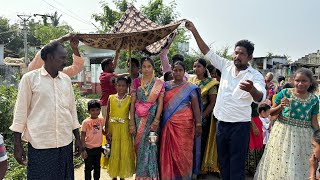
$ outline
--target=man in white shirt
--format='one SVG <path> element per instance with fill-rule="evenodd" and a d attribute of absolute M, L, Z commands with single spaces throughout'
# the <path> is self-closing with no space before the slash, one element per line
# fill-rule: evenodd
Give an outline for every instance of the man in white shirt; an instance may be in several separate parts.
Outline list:
<path fill-rule="evenodd" d="M 14 156 L 18 163 L 24 165 L 26 162 L 26 156 L 22 144 L 22 140 L 28 141 L 27 179 L 74 179 L 73 154 L 73 134 L 76 138 L 75 145 L 75 151 L 79 154 L 82 148 L 78 129 L 80 125 L 78 121 L 74 95 L 70 77 L 66 74 L 61 72 L 66 65 L 67 52 L 59 42 L 55 41 L 45 46 L 41 51 L 41 57 L 44 61 L 44 65 L 39 69 L 34 70 L 24 74 L 20 82 L 14 113 L 14 117 L 13 122 L 10 128 L 14 133 Z"/>
<path fill-rule="evenodd" d="M 260 102 L 266 98 L 265 84 L 263 76 L 249 65 L 254 49 L 253 44 L 247 40 L 242 40 L 236 43 L 233 55 L 233 61 L 228 60 L 218 56 L 214 51 L 210 50 L 199 34 L 192 22 L 188 21 L 186 23 L 186 28 L 190 30 L 195 38 L 198 45 L 202 53 L 205 54 L 205 58 L 209 60 L 213 66 L 220 70 L 222 74 L 215 107 L 214 110 L 214 114 L 218 121 L 218 127 L 216 132 L 218 156 L 218 161 L 221 168 L 222 179 L 227 180 L 245 180 L 245 162 L 248 148 L 250 131 L 251 111 L 251 104 L 253 101 Z"/>

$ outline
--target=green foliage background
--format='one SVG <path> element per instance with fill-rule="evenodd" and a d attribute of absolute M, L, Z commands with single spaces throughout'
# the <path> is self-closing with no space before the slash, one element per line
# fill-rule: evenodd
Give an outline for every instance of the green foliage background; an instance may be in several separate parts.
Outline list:
<path fill-rule="evenodd" d="M 0 128 L 0 132 L 4 137 L 8 156 L 9 168 L 5 178 L 12 179 L 26 179 L 26 167 L 19 165 L 16 161 L 13 156 L 13 135 L 9 128 L 12 123 L 15 103 L 17 96 L 18 90 L 16 86 L 6 84 L 2 82 L 0 85 L 0 124 L 1 124 Z M 85 100 L 81 97 L 79 88 L 77 85 L 73 85 L 76 102 L 77 112 L 78 118 L 80 123 L 86 118 L 88 117 Z M 74 158 L 74 166 L 77 167 L 83 162 L 81 158 Z M 17 75 L 17 81 L 19 81 L 19 77 Z M 25 143 L 25 151 L 27 149 Z"/>

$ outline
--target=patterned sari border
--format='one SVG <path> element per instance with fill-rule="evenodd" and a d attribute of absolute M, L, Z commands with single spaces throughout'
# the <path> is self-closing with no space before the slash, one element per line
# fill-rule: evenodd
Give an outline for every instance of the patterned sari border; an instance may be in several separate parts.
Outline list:
<path fill-rule="evenodd" d="M 185 99 L 189 97 L 193 90 L 197 89 L 199 87 L 191 83 L 187 83 L 179 87 L 177 87 L 168 91 L 174 91 L 176 95 L 177 96 L 175 96 L 167 102 L 165 104 L 163 111 L 163 117 L 162 121 L 161 126 L 165 126 L 164 125 L 177 110 L 181 104 Z M 197 93 L 198 95 L 198 99 L 201 100 L 199 93 Z M 201 105 L 201 103 L 200 101 L 199 104 L 199 105 Z M 201 110 L 201 106 L 200 107 Z"/>
<path fill-rule="evenodd" d="M 135 180 L 160 180 L 160 178 L 158 177 L 154 178 L 146 177 L 136 177 Z"/>
<path fill-rule="evenodd" d="M 156 79 L 152 89 L 151 90 L 147 101 L 151 103 L 154 103 L 160 95 L 160 93 L 163 87 L 164 83 L 164 82 L 158 79 Z M 136 136 L 135 141 L 135 148 L 137 153 L 143 134 L 149 115 L 145 117 L 141 117 L 139 127 L 138 127 Z"/>
<path fill-rule="evenodd" d="M 218 84 L 219 84 L 219 82 L 215 80 L 212 80 L 205 85 L 204 86 L 201 91 L 201 95 L 207 94 L 205 93 L 207 92 L 214 86 Z"/>

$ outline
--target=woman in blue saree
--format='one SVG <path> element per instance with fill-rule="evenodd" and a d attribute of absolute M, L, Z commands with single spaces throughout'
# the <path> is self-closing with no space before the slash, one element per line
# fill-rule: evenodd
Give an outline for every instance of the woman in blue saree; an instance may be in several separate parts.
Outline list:
<path fill-rule="evenodd" d="M 174 80 L 165 83 L 164 108 L 163 115 L 161 139 L 160 156 L 160 166 L 161 178 L 162 180 L 191 179 L 193 163 L 193 149 L 195 136 L 200 136 L 202 130 L 201 125 L 201 102 L 200 89 L 195 85 L 183 80 L 185 69 L 184 64 L 178 61 L 174 64 L 173 73 Z"/>

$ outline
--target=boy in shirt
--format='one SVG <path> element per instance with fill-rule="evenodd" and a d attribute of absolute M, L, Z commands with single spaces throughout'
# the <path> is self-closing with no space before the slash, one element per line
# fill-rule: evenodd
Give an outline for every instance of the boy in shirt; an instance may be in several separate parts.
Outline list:
<path fill-rule="evenodd" d="M 105 120 L 106 116 L 106 109 L 108 100 L 110 95 L 112 94 L 116 94 L 117 92 L 115 88 L 114 82 L 115 78 L 129 75 L 129 73 L 118 74 L 114 74 L 115 68 L 116 67 L 117 67 L 118 58 L 119 58 L 120 51 L 118 50 L 115 55 L 114 59 L 107 58 L 107 59 L 102 60 L 101 65 L 102 71 L 99 78 L 102 94 L 100 101 L 102 112 L 102 116 Z"/>
<path fill-rule="evenodd" d="M 98 100 L 90 100 L 88 103 L 88 112 L 90 115 L 90 117 L 86 119 L 82 122 L 81 139 L 82 144 L 84 148 L 83 149 L 82 156 L 85 162 L 85 180 L 91 180 L 91 171 L 94 170 L 94 180 L 98 180 L 100 177 L 100 161 L 102 149 L 101 145 L 102 143 L 102 137 L 103 131 L 102 129 L 104 125 L 104 119 L 98 117 L 100 113 L 101 108 L 100 103 Z"/>

